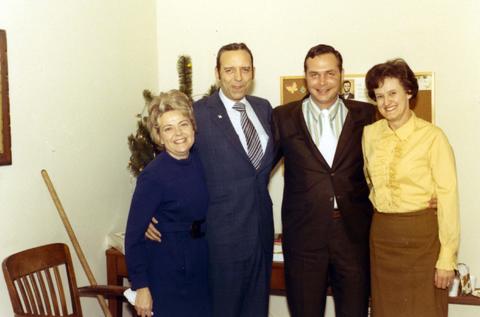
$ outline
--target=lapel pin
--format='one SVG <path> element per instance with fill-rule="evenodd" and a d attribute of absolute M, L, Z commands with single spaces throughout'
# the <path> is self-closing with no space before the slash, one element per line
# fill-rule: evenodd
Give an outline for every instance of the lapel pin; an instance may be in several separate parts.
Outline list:
<path fill-rule="evenodd" d="M 216 116 L 220 119 L 222 119 L 223 118 L 221 114 L 219 114 Z"/>

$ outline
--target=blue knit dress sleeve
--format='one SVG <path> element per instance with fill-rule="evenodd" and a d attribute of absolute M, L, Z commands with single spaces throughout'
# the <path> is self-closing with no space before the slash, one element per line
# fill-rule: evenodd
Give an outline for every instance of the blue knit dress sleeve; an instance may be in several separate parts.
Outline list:
<path fill-rule="evenodd" d="M 155 178 L 153 173 L 146 172 L 139 175 L 131 204 L 127 223 L 125 241 L 125 248 L 126 262 L 132 287 L 134 290 L 149 286 L 148 275 L 148 256 L 147 243 L 153 243 L 145 239 L 145 232 L 150 222 L 162 199 L 161 194 L 162 192 L 160 183 Z"/>

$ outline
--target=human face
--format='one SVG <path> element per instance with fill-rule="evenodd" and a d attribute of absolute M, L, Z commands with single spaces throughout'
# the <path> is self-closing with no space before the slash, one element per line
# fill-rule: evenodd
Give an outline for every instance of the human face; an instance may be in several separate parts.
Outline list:
<path fill-rule="evenodd" d="M 240 101 L 248 93 L 254 77 L 254 70 L 250 56 L 246 50 L 236 50 L 234 51 L 226 51 L 221 54 L 220 59 L 220 69 L 216 69 L 216 77 L 225 96 L 234 101 Z"/>
<path fill-rule="evenodd" d="M 351 87 L 351 83 L 347 81 L 345 82 L 344 82 L 343 86 L 344 92 L 348 93 L 349 92 L 350 92 Z"/>
<path fill-rule="evenodd" d="M 177 159 L 184 159 L 188 158 L 190 150 L 194 142 L 194 129 L 191 120 L 181 112 L 177 110 L 172 110 L 164 113 L 158 120 L 160 140 L 162 145 L 164 145 L 166 151 L 173 157 Z"/>
<path fill-rule="evenodd" d="M 378 108 L 381 115 L 387 120 L 390 127 L 395 130 L 405 124 L 411 116 L 411 112 L 409 106 L 409 101 L 413 95 L 407 93 L 397 78 L 387 77 L 374 91 L 376 98 Z"/>
<path fill-rule="evenodd" d="M 306 79 L 307 87 L 311 97 L 317 106 L 321 109 L 325 109 L 333 105 L 337 98 L 340 90 L 340 85 L 342 73 L 338 66 L 338 61 L 334 54 L 330 53 L 319 55 L 312 58 L 308 58 L 306 62 L 306 71 L 305 75 Z"/>

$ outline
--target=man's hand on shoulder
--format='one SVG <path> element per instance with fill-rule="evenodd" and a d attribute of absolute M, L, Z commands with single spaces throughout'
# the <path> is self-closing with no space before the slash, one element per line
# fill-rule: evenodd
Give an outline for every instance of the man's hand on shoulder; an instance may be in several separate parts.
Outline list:
<path fill-rule="evenodd" d="M 161 235 L 160 231 L 157 230 L 154 225 L 158 223 L 157 219 L 153 217 L 152 218 L 151 222 L 149 225 L 146 232 L 145 233 L 145 237 L 150 240 L 155 241 L 161 242 Z"/>
<path fill-rule="evenodd" d="M 428 203 L 429 203 L 428 208 L 437 209 L 437 199 L 436 197 L 432 197 Z"/>

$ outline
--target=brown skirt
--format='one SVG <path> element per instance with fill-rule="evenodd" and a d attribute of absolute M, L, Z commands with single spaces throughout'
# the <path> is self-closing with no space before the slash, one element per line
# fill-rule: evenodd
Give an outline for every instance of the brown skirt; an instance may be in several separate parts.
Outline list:
<path fill-rule="evenodd" d="M 435 265 L 439 254 L 440 246 L 438 235 L 438 223 L 435 209 L 427 209 L 419 211 L 406 213 L 386 213 L 374 212 L 370 236 L 370 258 L 371 262 L 372 312 L 372 317 L 442 317 L 448 315 L 448 291 L 436 288 L 434 284 Z"/>

